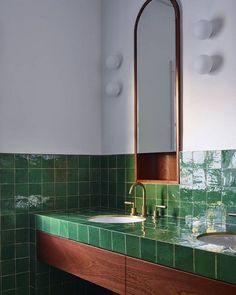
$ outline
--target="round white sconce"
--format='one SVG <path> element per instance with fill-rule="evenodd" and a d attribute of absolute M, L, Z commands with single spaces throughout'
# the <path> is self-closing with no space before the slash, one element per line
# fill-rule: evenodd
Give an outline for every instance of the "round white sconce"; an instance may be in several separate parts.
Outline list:
<path fill-rule="evenodd" d="M 211 56 L 205 55 L 201 55 L 195 60 L 194 64 L 194 68 L 196 72 L 202 75 L 210 73 L 212 69 L 213 65 L 213 60 Z"/>
<path fill-rule="evenodd" d="M 211 36 L 213 32 L 213 27 L 212 22 L 203 19 L 199 21 L 194 24 L 194 32 L 193 32 L 195 37 L 202 40 L 209 39 Z"/>
<path fill-rule="evenodd" d="M 116 97 L 120 95 L 122 87 L 120 83 L 115 82 L 111 82 L 107 84 L 105 90 L 106 94 L 111 97 Z"/>
<path fill-rule="evenodd" d="M 105 64 L 106 64 L 106 68 L 110 70 L 117 70 L 121 65 L 122 61 L 122 57 L 119 55 L 111 55 L 107 57 Z"/>

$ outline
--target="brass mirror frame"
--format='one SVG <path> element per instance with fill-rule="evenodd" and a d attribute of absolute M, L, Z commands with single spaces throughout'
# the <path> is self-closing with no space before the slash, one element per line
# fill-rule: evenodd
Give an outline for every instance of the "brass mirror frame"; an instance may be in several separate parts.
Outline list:
<path fill-rule="evenodd" d="M 166 180 L 140 179 L 138 177 L 138 132 L 137 124 L 138 122 L 137 97 L 137 69 L 138 65 L 137 58 L 137 38 L 139 21 L 142 14 L 144 10 L 153 0 L 147 0 L 143 5 L 140 10 L 138 14 L 135 22 L 134 35 L 134 123 L 135 155 L 135 177 L 136 181 L 147 183 L 179 183 L 180 174 L 179 171 L 179 152 L 182 148 L 182 112 L 181 108 L 182 88 L 182 81 L 181 74 L 182 70 L 181 63 L 181 30 L 180 11 L 180 7 L 177 0 L 170 0 L 173 6 L 175 13 L 176 39 L 176 48 L 175 52 L 176 58 L 175 72 L 176 98 L 175 96 L 176 102 L 176 181 L 170 180 L 171 181 Z"/>

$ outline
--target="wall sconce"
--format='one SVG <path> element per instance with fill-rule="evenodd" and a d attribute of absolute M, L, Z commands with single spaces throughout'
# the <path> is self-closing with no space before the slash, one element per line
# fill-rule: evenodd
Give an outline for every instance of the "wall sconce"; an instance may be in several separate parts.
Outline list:
<path fill-rule="evenodd" d="M 213 32 L 213 25 L 211 21 L 206 20 L 202 19 L 194 24 L 194 30 L 193 32 L 195 37 L 202 40 L 209 39 L 211 36 Z"/>
<path fill-rule="evenodd" d="M 196 72 L 202 75 L 210 73 L 212 69 L 214 64 L 213 61 L 212 57 L 207 55 L 201 55 L 195 60 L 194 64 L 194 68 Z"/>
<path fill-rule="evenodd" d="M 122 89 L 122 85 L 120 83 L 116 82 L 109 82 L 106 86 L 105 91 L 108 96 L 112 97 L 116 97 L 120 95 Z"/>
<path fill-rule="evenodd" d="M 110 70 L 115 70 L 119 69 L 120 65 L 121 67 L 122 60 L 122 56 L 120 55 L 112 55 L 108 56 L 105 62 L 106 68 Z"/>

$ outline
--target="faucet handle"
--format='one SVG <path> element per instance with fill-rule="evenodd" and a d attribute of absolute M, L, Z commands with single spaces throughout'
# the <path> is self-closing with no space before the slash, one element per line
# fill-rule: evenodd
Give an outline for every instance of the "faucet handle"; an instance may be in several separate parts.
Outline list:
<path fill-rule="evenodd" d="M 155 219 L 159 218 L 160 214 L 159 210 L 157 210 L 157 208 L 161 209 L 165 209 L 168 207 L 165 205 L 155 205 L 153 216 L 153 219 Z"/>
<path fill-rule="evenodd" d="M 236 217 L 236 213 L 228 213 L 228 216 L 235 217 Z"/>
<path fill-rule="evenodd" d="M 137 215 L 137 212 L 135 207 L 135 203 L 134 202 L 130 202 L 126 201 L 123 203 L 127 205 L 132 205 L 131 211 L 130 215 L 133 216 Z"/>

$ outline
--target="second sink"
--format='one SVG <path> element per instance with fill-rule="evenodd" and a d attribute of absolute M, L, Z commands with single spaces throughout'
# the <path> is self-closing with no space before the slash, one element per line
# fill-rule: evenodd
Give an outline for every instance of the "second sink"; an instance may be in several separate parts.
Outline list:
<path fill-rule="evenodd" d="M 228 232 L 216 232 L 214 233 L 206 233 L 198 236 L 197 239 L 203 242 L 213 244 L 227 247 L 231 248 L 236 249 L 236 233 Z"/>
<path fill-rule="evenodd" d="M 105 223 L 133 223 L 145 221 L 145 218 L 137 216 L 119 215 L 97 215 L 99 216 L 95 216 L 89 219 L 88 221 L 92 222 Z"/>

